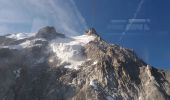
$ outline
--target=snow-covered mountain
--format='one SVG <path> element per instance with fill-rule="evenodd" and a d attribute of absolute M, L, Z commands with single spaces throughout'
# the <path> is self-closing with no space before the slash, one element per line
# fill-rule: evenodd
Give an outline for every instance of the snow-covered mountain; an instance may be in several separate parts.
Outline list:
<path fill-rule="evenodd" d="M 139 58 L 136 55 L 133 50 L 127 49 L 122 47 L 115 44 L 109 44 L 104 41 L 96 32 L 93 28 L 85 32 L 84 35 L 71 37 L 56 32 L 54 28 L 48 26 L 41 29 L 36 33 L 24 33 L 12 34 L 4 36 L 0 36 L 0 100 L 170 100 L 170 71 L 166 71 L 157 69 L 147 64 Z"/>

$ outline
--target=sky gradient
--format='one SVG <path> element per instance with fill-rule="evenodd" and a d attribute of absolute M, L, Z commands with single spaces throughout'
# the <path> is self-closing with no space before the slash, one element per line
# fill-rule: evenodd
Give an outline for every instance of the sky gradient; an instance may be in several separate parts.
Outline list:
<path fill-rule="evenodd" d="M 0 33 L 3 34 L 9 33 L 24 32 L 34 32 L 38 31 L 41 27 L 49 25 L 52 26 L 54 26 L 58 32 L 68 33 L 72 35 L 78 34 L 79 33 L 86 29 L 87 27 L 86 23 L 80 12 L 79 12 L 77 7 L 74 1 L 72 0 L 0 0 Z"/>
<path fill-rule="evenodd" d="M 111 43 L 115 43 L 127 48 L 131 48 L 135 50 L 139 57 L 149 64 L 161 69 L 170 69 L 170 15 L 170 1 L 168 0 L 106 0 L 47 0 L 0 0 L 0 36 L 8 33 L 29 32 L 36 32 L 40 28 L 47 25 L 54 26 L 58 32 L 61 32 L 68 35 L 78 35 L 82 34 L 86 29 L 90 27 L 94 27 L 102 38 Z M 136 22 L 134 20 L 130 21 L 130 19 L 138 19 L 138 21 Z M 147 29 L 141 29 L 146 25 Z"/>
<path fill-rule="evenodd" d="M 132 1 L 124 0 L 106 0 L 108 1 L 100 0 L 88 0 L 84 1 L 80 0 L 76 0 L 77 5 L 80 11 L 86 20 L 87 24 L 92 27 L 95 27 L 96 29 L 105 40 L 111 43 L 114 43 L 122 45 L 121 46 L 134 49 L 137 54 L 146 62 L 158 68 L 163 69 L 170 69 L 170 44 L 169 46 L 170 40 L 170 12 L 169 14 L 170 8 L 170 1 L 168 0 L 163 0 L 165 1 L 159 0 L 130 0 Z M 125 36 L 123 32 L 126 30 L 126 27 L 120 29 L 119 31 L 115 30 L 115 25 L 113 25 L 113 21 L 118 20 L 125 20 L 134 19 L 134 15 L 136 19 L 148 19 L 151 21 L 148 23 L 149 31 L 144 31 L 138 30 L 132 31 L 130 30 L 125 33 Z M 123 35 L 123 38 L 119 42 L 121 36 Z"/>

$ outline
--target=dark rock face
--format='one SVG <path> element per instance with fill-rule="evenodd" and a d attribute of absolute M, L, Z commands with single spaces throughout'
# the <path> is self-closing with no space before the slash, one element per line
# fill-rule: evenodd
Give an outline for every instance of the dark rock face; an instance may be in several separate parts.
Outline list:
<path fill-rule="evenodd" d="M 10 39 L 5 37 L 6 36 L 0 36 L 0 45 L 6 45 L 10 44 L 14 42 L 14 39 Z"/>
<path fill-rule="evenodd" d="M 67 38 L 63 35 L 56 33 L 54 28 L 50 27 L 47 27 L 40 30 L 34 38 L 29 38 L 30 44 L 22 49 L 0 48 L 0 100 L 170 100 L 170 71 L 166 71 L 157 69 L 147 64 L 140 59 L 132 50 L 120 47 L 119 45 L 109 44 L 104 41 L 97 35 L 91 34 L 91 33 L 86 35 L 91 36 L 95 36 L 95 39 L 84 45 L 83 46 L 83 55 L 85 55 L 87 59 L 80 65 L 80 69 L 76 69 L 66 68 L 66 64 L 59 65 L 60 59 L 57 58 L 54 52 L 50 50 L 50 44 L 53 38 L 54 37 Z M 16 45 L 21 45 L 21 42 L 26 45 L 25 41 L 15 40 L 15 46 Z M 60 49 L 63 49 L 63 43 L 59 44 Z M 44 40 L 38 38 L 46 38 Z M 91 32 L 97 34 L 92 31 L 88 31 Z M 72 48 L 66 47 L 68 49 Z M 11 42 L 14 42 L 12 39 Z"/>
<path fill-rule="evenodd" d="M 97 35 L 97 33 L 95 29 L 93 28 L 91 28 L 85 32 L 85 34 L 90 35 Z"/>
<path fill-rule="evenodd" d="M 38 31 L 38 32 L 36 36 L 36 37 L 41 38 L 49 39 L 53 39 L 58 36 L 59 37 L 65 37 L 64 34 L 58 33 L 56 31 L 54 27 L 47 26 L 42 28 Z"/>
<path fill-rule="evenodd" d="M 1 58 L 8 57 L 12 56 L 12 53 L 9 48 L 4 48 L 0 49 L 0 56 Z"/>

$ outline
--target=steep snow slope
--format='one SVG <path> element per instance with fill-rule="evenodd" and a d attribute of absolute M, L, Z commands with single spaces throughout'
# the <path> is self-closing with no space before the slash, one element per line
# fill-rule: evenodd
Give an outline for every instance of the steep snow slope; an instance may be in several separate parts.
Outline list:
<path fill-rule="evenodd" d="M 83 36 L 79 36 L 68 38 L 69 37 L 63 38 L 58 38 L 54 40 L 53 39 L 50 43 L 50 46 L 52 50 L 56 55 L 56 56 L 60 61 L 61 59 L 61 63 L 59 64 L 67 63 L 69 64 L 65 66 L 65 68 L 69 68 L 78 69 L 81 64 L 86 61 L 86 58 L 84 54 L 83 53 L 83 46 L 90 42 L 91 40 L 92 42 L 95 38 L 94 36 L 82 35 Z"/>

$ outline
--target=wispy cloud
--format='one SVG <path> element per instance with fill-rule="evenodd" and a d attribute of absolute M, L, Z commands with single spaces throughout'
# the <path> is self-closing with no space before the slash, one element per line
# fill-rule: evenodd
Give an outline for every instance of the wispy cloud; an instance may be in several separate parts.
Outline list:
<path fill-rule="evenodd" d="M 124 32 L 122 32 L 122 34 L 120 38 L 119 39 L 120 42 L 126 34 L 128 32 L 132 25 L 134 20 L 138 17 L 137 16 L 139 13 L 143 5 L 145 0 L 141 0 L 138 5 L 136 10 L 131 20 L 133 20 L 128 24 L 126 26 Z"/>
<path fill-rule="evenodd" d="M 17 25 L 26 26 L 28 27 L 29 25 L 29 31 L 35 32 L 39 30 L 38 29 L 44 26 L 50 25 L 55 27 L 57 31 L 62 32 L 69 35 L 74 35 L 82 33 L 87 27 L 85 20 L 82 16 L 77 7 L 76 6 L 75 2 L 72 0 L 1 0 L 0 3 L 0 33 L 8 33 L 12 31 L 15 32 L 19 32 L 17 31 L 21 29 L 12 28 L 10 27 L 13 27 Z M 23 29 L 20 30 L 24 31 L 23 30 Z M 16 27 L 19 28 L 21 27 Z M 5 24 L 5 28 L 4 26 Z"/>

